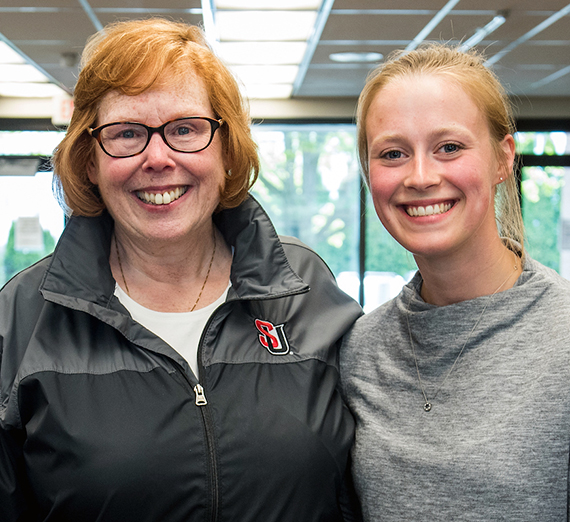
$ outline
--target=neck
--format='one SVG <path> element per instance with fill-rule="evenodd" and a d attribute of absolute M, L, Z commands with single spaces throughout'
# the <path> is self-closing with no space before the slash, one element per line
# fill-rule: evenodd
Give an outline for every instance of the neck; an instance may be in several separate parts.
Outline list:
<path fill-rule="evenodd" d="M 497 239 L 476 255 L 460 253 L 454 256 L 448 256 L 444 258 L 428 259 L 417 256 L 416 260 L 423 280 L 421 295 L 426 302 L 439 306 L 443 306 L 503 291 L 512 287 L 522 271 L 522 263 L 518 255 L 505 246 L 497 235 Z"/>
<path fill-rule="evenodd" d="M 118 254 L 112 246 L 110 260 L 111 267 L 115 280 L 138 303 L 150 309 L 166 312 L 182 312 L 201 308 L 215 301 L 227 287 L 231 263 L 231 253 L 217 229 L 211 224 L 190 240 L 171 242 L 158 246 L 152 242 L 135 242 L 117 226 L 115 230 Z M 216 247 L 214 256 L 214 234 L 216 234 Z"/>

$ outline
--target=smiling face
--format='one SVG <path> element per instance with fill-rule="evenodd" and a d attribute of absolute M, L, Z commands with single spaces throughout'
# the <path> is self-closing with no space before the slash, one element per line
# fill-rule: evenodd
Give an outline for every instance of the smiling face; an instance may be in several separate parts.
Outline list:
<path fill-rule="evenodd" d="M 457 84 L 437 75 L 408 75 L 391 81 L 377 93 L 368 111 L 366 126 L 371 192 L 377 214 L 389 233 L 401 244 L 416 256 L 429 258 L 448 255 L 460 251 L 474 254 L 498 237 L 494 209 L 495 187 L 506 174 L 500 166 L 493 148 L 488 126 L 481 112 L 463 89 Z M 514 153 L 514 145 L 509 134 L 499 146 L 511 157 Z"/>
<path fill-rule="evenodd" d="M 104 203 L 115 221 L 116 231 L 135 242 L 146 242 L 181 241 L 193 235 L 198 236 L 211 230 L 212 215 L 218 205 L 225 177 L 224 157 L 218 131 L 211 144 L 202 151 L 188 154 L 174 151 L 166 145 L 159 134 L 155 133 L 143 153 L 129 158 L 113 158 L 105 154 L 97 144 L 94 162 L 88 167 L 89 180 L 97 185 Z M 131 97 L 113 91 L 104 97 L 99 108 L 97 126 L 109 123 L 126 121 L 141 123 L 155 127 L 174 119 L 191 116 L 215 117 L 202 79 L 194 73 L 189 73 L 184 82 L 169 82 L 164 86 Z"/>

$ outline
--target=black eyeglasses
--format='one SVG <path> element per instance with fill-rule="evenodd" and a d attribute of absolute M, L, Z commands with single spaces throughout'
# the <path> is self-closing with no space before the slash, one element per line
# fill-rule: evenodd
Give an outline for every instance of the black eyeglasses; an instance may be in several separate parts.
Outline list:
<path fill-rule="evenodd" d="M 148 145 L 154 133 L 158 133 L 168 147 L 177 152 L 190 153 L 198 152 L 205 149 L 211 144 L 215 132 L 223 123 L 222 119 L 217 120 L 206 117 L 187 117 L 169 121 L 158 127 L 151 127 L 140 123 L 122 122 L 108 123 L 95 128 L 87 129 L 91 136 L 97 140 L 102 150 L 108 155 L 115 158 L 122 158 L 131 157 L 142 153 Z"/>

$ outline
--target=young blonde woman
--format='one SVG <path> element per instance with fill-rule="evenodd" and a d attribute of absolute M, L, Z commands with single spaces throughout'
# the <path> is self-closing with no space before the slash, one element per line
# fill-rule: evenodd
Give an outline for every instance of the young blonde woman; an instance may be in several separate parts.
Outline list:
<path fill-rule="evenodd" d="M 396 298 L 359 320 L 345 341 L 340 361 L 345 395 L 357 421 L 353 470 L 366 521 L 460 521 L 521 520 L 542 522 L 568 520 L 570 421 L 570 283 L 529 257 L 524 250 L 522 221 L 513 169 L 515 150 L 511 112 L 504 90 L 479 56 L 442 45 L 434 45 L 390 58 L 369 80 L 359 100 L 358 125 L 360 158 L 378 216 L 389 233 L 413 255 L 420 270 Z"/>

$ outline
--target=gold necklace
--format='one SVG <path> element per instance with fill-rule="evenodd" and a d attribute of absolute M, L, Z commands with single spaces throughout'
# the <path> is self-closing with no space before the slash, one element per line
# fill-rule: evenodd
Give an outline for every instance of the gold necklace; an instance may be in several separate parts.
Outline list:
<path fill-rule="evenodd" d="M 207 283 L 215 255 L 216 249 L 216 235 L 214 230 L 213 239 L 214 245 L 212 254 L 205 279 L 203 283 L 196 301 L 190 311 L 194 311 L 199 302 L 204 289 Z M 123 282 L 124 284 L 127 295 L 130 297 L 130 293 L 125 277 L 122 264 L 117 242 L 116 235 L 114 235 L 114 241 L 115 249 Z"/>
<path fill-rule="evenodd" d="M 416 355 L 410 326 L 409 317 L 411 313 L 410 308 L 413 292 L 410 293 L 410 297 L 407 306 L 406 315 L 407 325 L 410 343 L 414 359 L 419 384 L 425 402 L 423 407 L 426 412 L 432 411 L 432 401 L 435 400 L 448 378 L 454 369 L 462 354 L 471 336 L 480 322 L 487 308 L 493 299 L 494 297 L 518 269 L 517 263 L 515 260 L 514 269 L 495 291 L 489 296 L 483 309 L 479 317 L 468 335 L 459 352 L 452 366 L 441 383 L 437 388 L 431 400 L 428 397 L 420 374 L 418 362 Z"/>

